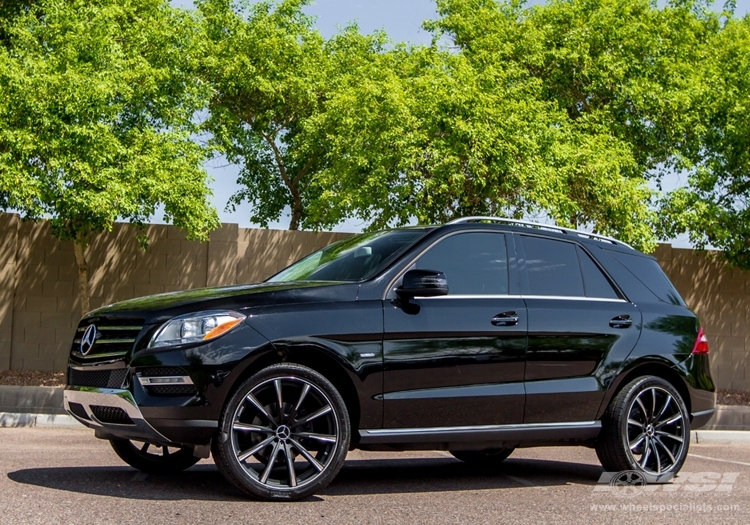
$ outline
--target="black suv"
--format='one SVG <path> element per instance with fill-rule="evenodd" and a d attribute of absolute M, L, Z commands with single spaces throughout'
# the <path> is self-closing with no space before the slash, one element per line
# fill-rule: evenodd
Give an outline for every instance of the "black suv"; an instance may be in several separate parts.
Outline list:
<path fill-rule="evenodd" d="M 619 241 L 591 233 L 508 219 L 469 217 L 442 226 L 409 228 L 352 236 L 304 258 L 263 283 L 163 294 L 126 301 L 92 311 L 81 321 L 71 349 L 65 406 L 69 413 L 109 442 L 120 457 L 135 468 L 151 472 L 179 471 L 212 453 L 219 470 L 242 491 L 263 499 L 299 499 L 324 488 L 340 470 L 349 449 L 382 450 L 445 449 L 464 462 L 497 465 L 517 447 L 570 444 L 594 447 L 607 471 L 637 470 L 656 477 L 679 471 L 687 455 L 690 429 L 704 425 L 714 412 L 715 396 L 708 361 L 708 344 L 697 319 L 654 260 Z"/>

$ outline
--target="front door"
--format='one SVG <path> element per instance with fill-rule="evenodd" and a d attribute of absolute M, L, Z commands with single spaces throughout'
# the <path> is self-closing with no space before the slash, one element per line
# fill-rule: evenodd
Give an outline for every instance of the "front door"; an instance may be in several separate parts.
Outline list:
<path fill-rule="evenodd" d="M 384 304 L 384 428 L 417 428 L 509 424 L 522 423 L 524 411 L 524 364 L 526 345 L 527 316 L 525 304 L 518 294 L 517 272 L 511 236 L 486 231 L 457 233 L 443 238 L 422 254 L 410 268 L 437 270 L 445 273 L 449 289 L 448 296 L 412 299 L 404 305 L 391 294 Z"/>

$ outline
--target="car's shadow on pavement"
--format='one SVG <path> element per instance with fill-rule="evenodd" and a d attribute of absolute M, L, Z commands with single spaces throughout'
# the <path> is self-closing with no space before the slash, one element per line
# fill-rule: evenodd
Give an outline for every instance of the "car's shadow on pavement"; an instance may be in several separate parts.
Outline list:
<path fill-rule="evenodd" d="M 603 469 L 596 465 L 533 459 L 509 459 L 500 466 L 492 469 L 472 467 L 451 458 L 416 458 L 348 460 L 331 485 L 321 492 L 321 496 L 346 495 L 389 494 L 519 488 L 573 484 L 595 485 Z M 213 465 L 203 463 L 177 474 L 148 475 L 127 467 L 112 466 L 102 467 L 66 467 L 25 469 L 8 473 L 8 478 L 14 482 L 79 493 L 143 500 L 208 500 L 229 501 L 246 500 L 243 494 L 224 479 Z M 312 497 L 306 501 L 314 501 L 320 498 Z"/>

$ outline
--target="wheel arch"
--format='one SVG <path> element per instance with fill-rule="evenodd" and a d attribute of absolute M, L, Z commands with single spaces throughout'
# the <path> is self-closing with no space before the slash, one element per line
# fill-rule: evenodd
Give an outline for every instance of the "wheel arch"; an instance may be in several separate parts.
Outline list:
<path fill-rule="evenodd" d="M 610 403 L 621 390 L 625 386 L 637 377 L 650 376 L 658 377 L 666 381 L 676 389 L 683 399 L 689 414 L 691 414 L 691 399 L 688 387 L 685 381 L 680 374 L 676 371 L 671 363 L 664 360 L 649 359 L 637 361 L 624 370 L 617 376 L 608 390 L 601 404 L 597 414 L 597 419 L 601 419 Z"/>
<path fill-rule="evenodd" d="M 335 351 L 323 345 L 317 344 L 296 344 L 274 343 L 248 363 L 239 375 L 237 375 L 229 390 L 230 395 L 245 381 L 261 370 L 274 364 L 283 363 L 293 363 L 305 366 L 314 370 L 329 380 L 341 395 L 348 410 L 352 431 L 352 440 L 359 434 L 355 431 L 359 428 L 360 414 L 360 404 L 354 381 L 356 375 L 347 362 Z"/>

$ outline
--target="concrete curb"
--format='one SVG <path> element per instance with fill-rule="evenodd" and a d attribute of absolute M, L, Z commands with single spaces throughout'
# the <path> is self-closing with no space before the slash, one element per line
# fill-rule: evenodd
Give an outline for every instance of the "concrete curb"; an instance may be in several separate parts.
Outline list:
<path fill-rule="evenodd" d="M 730 430 L 726 431 L 720 430 L 699 430 L 695 431 L 691 431 L 691 442 L 701 444 L 726 444 L 739 443 L 750 444 L 750 431 L 742 430 Z"/>
<path fill-rule="evenodd" d="M 66 414 L 41 414 L 0 412 L 0 427 L 34 427 L 75 428 L 84 429 L 87 428 L 71 416 Z"/>

